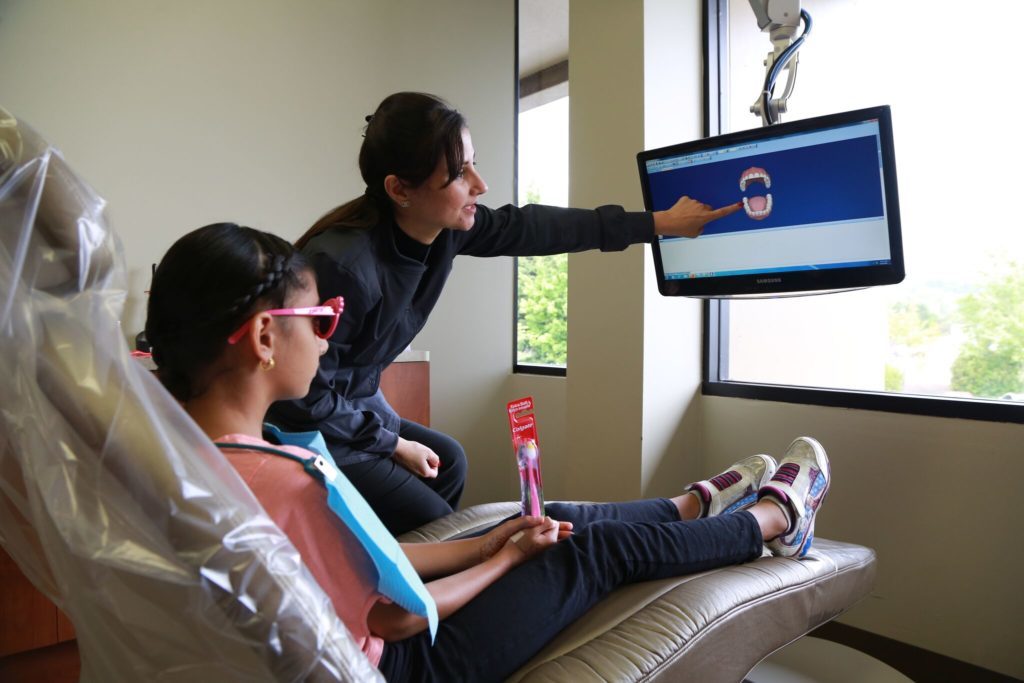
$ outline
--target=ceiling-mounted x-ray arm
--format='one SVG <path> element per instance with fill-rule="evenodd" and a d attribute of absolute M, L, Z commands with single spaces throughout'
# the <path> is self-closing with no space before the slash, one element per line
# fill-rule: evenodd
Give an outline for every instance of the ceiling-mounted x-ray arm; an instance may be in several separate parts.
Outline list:
<path fill-rule="evenodd" d="M 781 114 L 787 112 L 787 102 L 793 91 L 796 79 L 798 62 L 798 51 L 811 29 L 811 16 L 800 8 L 800 0 L 749 0 L 760 29 L 768 33 L 774 49 L 765 59 L 766 75 L 762 91 L 749 111 L 761 117 L 763 126 L 779 122 Z M 784 69 L 788 70 L 786 86 L 780 97 L 774 98 L 775 81 Z M 805 25 L 803 32 L 794 41 L 801 19 Z"/>

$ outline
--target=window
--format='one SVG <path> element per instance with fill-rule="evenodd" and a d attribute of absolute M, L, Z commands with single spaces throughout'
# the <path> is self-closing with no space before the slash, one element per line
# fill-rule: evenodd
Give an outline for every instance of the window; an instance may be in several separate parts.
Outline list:
<path fill-rule="evenodd" d="M 517 201 L 520 206 L 532 203 L 560 206 L 568 206 L 568 63 L 565 58 L 568 52 L 568 0 L 519 0 L 519 66 L 520 70 L 517 133 Z M 514 371 L 541 374 L 565 375 L 567 354 L 567 309 L 568 257 L 563 255 L 516 258 L 514 348 Z"/>
<path fill-rule="evenodd" d="M 892 106 L 907 277 L 900 285 L 823 296 L 755 301 L 710 302 L 706 307 L 706 393 L 1020 422 L 1024 422 L 1024 230 L 1005 189 L 1022 153 L 1013 88 L 1007 87 L 1003 65 L 1015 59 L 1016 32 L 1024 19 L 1024 4 L 1011 0 L 988 3 L 983 14 L 986 31 L 957 33 L 956 46 L 950 44 L 948 17 L 953 8 L 878 0 L 802 0 L 813 19 L 813 30 L 800 53 L 798 81 L 784 121 L 881 104 Z M 760 91 L 770 40 L 759 30 L 748 0 L 708 1 L 708 64 L 729 65 L 709 74 L 709 133 L 750 128 L 761 122 L 747 110 Z M 786 83 L 782 73 L 777 91 Z"/>
<path fill-rule="evenodd" d="M 517 286 L 516 325 L 517 366 L 565 367 L 567 350 L 567 281 L 568 259 L 566 254 L 517 258 L 516 279 Z M 526 111 L 521 111 L 519 117 L 519 166 L 518 201 L 520 206 L 535 203 L 557 206 L 568 206 L 568 95 Z"/>

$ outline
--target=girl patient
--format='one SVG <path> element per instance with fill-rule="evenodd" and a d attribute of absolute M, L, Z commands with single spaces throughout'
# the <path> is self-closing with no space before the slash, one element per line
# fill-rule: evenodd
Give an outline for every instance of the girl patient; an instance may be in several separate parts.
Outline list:
<path fill-rule="evenodd" d="M 146 329 L 160 378 L 209 437 L 225 446 L 223 451 L 277 525 L 289 537 L 363 651 L 390 681 L 459 681 L 502 680 L 526 662 L 552 638 L 615 588 L 626 583 L 677 576 L 759 558 L 765 544 L 774 555 L 802 557 L 811 545 L 816 514 L 830 484 L 826 452 L 812 438 L 796 438 L 778 466 L 769 456 L 755 454 L 717 476 L 686 486 L 676 498 L 589 505 L 548 504 L 545 517 L 515 517 L 496 526 L 482 536 L 439 543 L 402 544 L 402 549 L 416 573 L 408 581 L 410 589 L 430 597 L 441 620 L 432 639 L 426 616 L 407 611 L 379 591 L 388 591 L 356 524 L 329 508 L 326 487 L 303 462 L 314 460 L 312 451 L 265 440 L 264 415 L 272 402 L 306 395 L 344 304 L 339 298 L 321 304 L 310 264 L 289 243 L 271 234 L 224 222 L 194 230 L 174 244 L 158 266 L 152 284 Z"/>

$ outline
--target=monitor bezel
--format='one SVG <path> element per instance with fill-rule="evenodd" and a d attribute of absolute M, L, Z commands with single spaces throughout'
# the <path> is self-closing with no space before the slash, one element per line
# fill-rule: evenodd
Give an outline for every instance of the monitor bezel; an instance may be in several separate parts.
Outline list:
<path fill-rule="evenodd" d="M 666 279 L 658 236 L 651 242 L 659 290 L 662 295 L 707 298 L 794 296 L 802 293 L 815 294 L 899 283 L 905 278 L 899 203 L 890 106 L 883 105 L 788 122 L 715 136 L 640 152 L 637 157 L 645 208 L 653 210 L 646 162 L 652 159 L 692 153 L 724 146 L 831 128 L 873 120 L 878 120 L 891 263 L 871 266 L 778 272 L 697 278 Z"/>

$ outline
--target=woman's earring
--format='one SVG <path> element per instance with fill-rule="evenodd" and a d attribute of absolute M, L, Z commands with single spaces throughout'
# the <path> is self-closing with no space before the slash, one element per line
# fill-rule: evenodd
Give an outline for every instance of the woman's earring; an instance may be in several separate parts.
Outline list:
<path fill-rule="evenodd" d="M 260 368 L 265 371 L 271 371 L 275 366 L 275 361 L 273 357 L 266 360 L 262 360 L 260 363 Z"/>
<path fill-rule="evenodd" d="M 410 202 L 408 201 L 404 201 L 400 203 L 400 206 L 403 208 L 407 208 L 410 206 Z"/>

